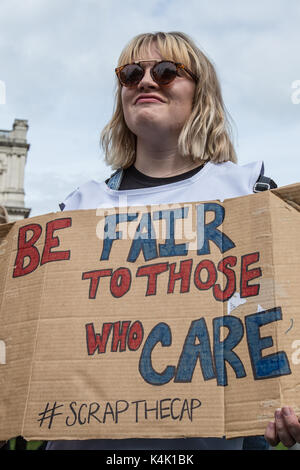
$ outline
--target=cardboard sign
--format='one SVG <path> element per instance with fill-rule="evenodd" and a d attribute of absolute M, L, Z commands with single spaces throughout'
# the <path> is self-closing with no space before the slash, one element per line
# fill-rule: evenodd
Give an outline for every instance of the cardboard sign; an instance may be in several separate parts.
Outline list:
<path fill-rule="evenodd" d="M 263 434 L 277 407 L 288 405 L 300 413 L 300 311 L 299 292 L 300 270 L 300 183 L 279 189 L 223 201 L 196 202 L 187 204 L 78 211 L 53 213 L 0 226 L 0 399 L 0 440 L 22 435 L 28 439 L 164 438 L 225 436 L 230 437 Z"/>

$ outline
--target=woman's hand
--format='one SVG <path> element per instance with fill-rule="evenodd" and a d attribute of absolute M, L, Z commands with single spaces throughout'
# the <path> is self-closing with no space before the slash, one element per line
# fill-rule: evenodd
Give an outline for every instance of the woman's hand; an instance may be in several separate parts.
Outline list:
<path fill-rule="evenodd" d="M 287 447 L 291 447 L 296 443 L 300 443 L 300 424 L 298 419 L 295 413 L 292 408 L 286 406 L 282 408 L 275 411 L 275 422 L 269 422 L 265 432 L 265 438 L 271 446 L 276 446 L 280 442 Z"/>

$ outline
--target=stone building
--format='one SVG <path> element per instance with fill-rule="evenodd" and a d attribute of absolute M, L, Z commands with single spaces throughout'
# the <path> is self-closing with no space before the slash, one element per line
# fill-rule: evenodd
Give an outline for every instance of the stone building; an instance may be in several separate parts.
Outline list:
<path fill-rule="evenodd" d="M 30 208 L 25 208 L 24 201 L 25 192 L 24 191 L 24 171 L 28 152 L 30 145 L 27 141 L 28 124 L 26 120 L 15 119 L 12 130 L 0 130 L 0 206 L 2 206 L 2 212 L 6 211 L 9 221 L 15 221 L 29 217 L 30 212 Z"/>

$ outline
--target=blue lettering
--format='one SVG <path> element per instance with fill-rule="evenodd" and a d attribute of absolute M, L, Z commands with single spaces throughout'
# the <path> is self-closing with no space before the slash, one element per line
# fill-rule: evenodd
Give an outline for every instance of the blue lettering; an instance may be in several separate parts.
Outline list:
<path fill-rule="evenodd" d="M 232 350 L 241 340 L 244 334 L 244 330 L 242 322 L 239 318 L 231 316 L 225 317 L 218 317 L 213 320 L 214 334 L 214 356 L 217 375 L 217 384 L 223 386 L 227 386 L 227 373 L 225 365 L 225 361 L 229 362 L 235 373 L 237 378 L 241 378 L 246 376 L 246 372 L 242 363 L 238 356 Z M 221 328 L 225 326 L 229 329 L 228 334 L 224 341 L 221 341 Z"/>
<path fill-rule="evenodd" d="M 145 342 L 140 358 L 139 366 L 139 370 L 141 374 L 145 381 L 153 385 L 163 385 L 169 382 L 173 378 L 175 370 L 175 366 L 167 366 L 162 373 L 155 371 L 152 365 L 151 353 L 157 343 L 161 343 L 162 347 L 167 347 L 172 344 L 172 340 L 171 331 L 168 325 L 164 323 L 158 323 L 152 330 L 148 336 Z"/>
<path fill-rule="evenodd" d="M 205 320 L 206 319 L 202 318 L 192 322 L 179 360 L 176 375 L 174 382 L 191 382 L 196 364 L 199 358 L 200 363 L 204 380 L 215 378 L 212 355 L 211 352 L 209 336 Z M 195 344 L 197 338 L 199 344 Z"/>
<path fill-rule="evenodd" d="M 251 359 L 251 363 L 255 380 L 281 376 L 290 374 L 291 372 L 286 352 L 282 351 L 262 357 L 262 350 L 273 346 L 273 340 L 271 336 L 260 338 L 260 327 L 269 323 L 283 319 L 282 316 L 281 308 L 279 307 L 246 316 L 245 321 L 248 343 L 249 352 Z"/>
<path fill-rule="evenodd" d="M 154 228 L 151 219 L 151 213 L 146 213 L 142 215 L 141 220 L 137 228 L 130 250 L 127 261 L 131 262 L 135 262 L 139 254 L 142 250 L 144 257 L 145 261 L 151 260 L 158 257 L 157 256 L 156 237 Z M 146 232 L 143 230 L 146 229 Z"/>
<path fill-rule="evenodd" d="M 197 242 L 198 246 L 197 253 L 199 255 L 205 255 L 210 253 L 209 240 L 213 241 L 217 246 L 220 250 L 223 253 L 235 247 L 235 245 L 231 239 L 223 233 L 216 228 L 222 224 L 225 217 L 225 211 L 224 207 L 219 204 L 215 203 L 205 203 L 197 206 Z M 206 213 L 211 211 L 215 213 L 215 217 L 213 221 L 207 224 L 205 223 L 205 219 Z"/>
<path fill-rule="evenodd" d="M 138 217 L 138 213 L 132 214 L 124 213 L 119 214 L 114 214 L 105 216 L 104 236 L 103 247 L 101 256 L 99 260 L 108 260 L 109 258 L 112 245 L 113 241 L 116 240 L 122 239 L 122 232 L 116 231 L 116 226 L 120 223 L 125 222 L 129 222 L 136 219 Z"/>
<path fill-rule="evenodd" d="M 165 219 L 166 223 L 166 240 L 165 244 L 159 244 L 159 257 L 178 256 L 183 256 L 187 255 L 188 251 L 188 243 L 175 244 L 175 219 L 181 219 L 186 218 L 188 214 L 188 207 L 183 207 L 185 208 L 181 208 L 170 210 L 165 210 L 157 211 L 153 213 L 154 220 L 160 220 Z"/>

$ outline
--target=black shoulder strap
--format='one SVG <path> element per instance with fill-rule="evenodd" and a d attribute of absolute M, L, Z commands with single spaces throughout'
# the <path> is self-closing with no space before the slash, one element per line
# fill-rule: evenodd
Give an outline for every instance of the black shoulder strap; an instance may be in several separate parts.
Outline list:
<path fill-rule="evenodd" d="M 277 185 L 271 178 L 261 175 L 260 176 L 255 184 L 253 188 L 253 192 L 255 193 L 271 189 L 277 188 Z"/>

